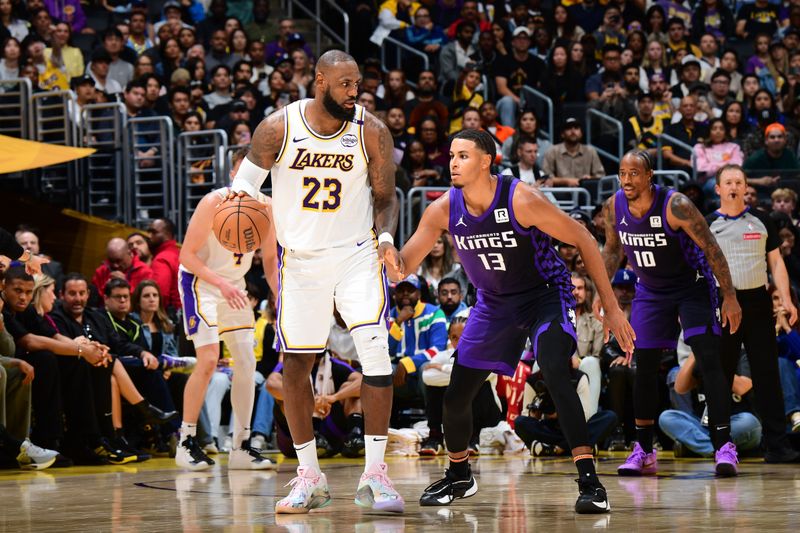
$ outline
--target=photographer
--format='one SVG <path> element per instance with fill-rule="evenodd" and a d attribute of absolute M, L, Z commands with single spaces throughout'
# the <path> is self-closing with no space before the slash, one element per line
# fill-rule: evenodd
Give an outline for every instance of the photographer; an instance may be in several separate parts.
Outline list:
<path fill-rule="evenodd" d="M 568 454 L 569 446 L 561 429 L 554 403 L 542 378 L 541 372 L 536 372 L 527 377 L 527 385 L 532 386 L 536 395 L 528 407 L 528 416 L 518 416 L 515 420 L 515 431 L 530 449 L 533 456 L 552 456 Z M 617 418 L 613 411 L 589 411 L 590 393 L 588 376 L 579 370 L 571 369 L 572 380 L 582 404 L 587 424 L 589 446 L 594 446 L 606 438 L 616 424 Z"/>

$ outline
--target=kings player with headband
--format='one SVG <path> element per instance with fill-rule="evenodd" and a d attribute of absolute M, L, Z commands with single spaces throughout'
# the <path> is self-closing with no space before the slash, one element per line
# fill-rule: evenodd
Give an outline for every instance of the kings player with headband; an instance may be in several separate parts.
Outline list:
<path fill-rule="evenodd" d="M 629 457 L 618 469 L 618 474 L 624 476 L 654 475 L 657 470 L 656 452 L 653 448 L 654 428 L 658 403 L 658 373 L 662 349 L 675 349 L 681 328 L 685 341 L 691 347 L 702 375 L 708 408 L 710 436 L 715 449 L 716 475 L 736 476 L 738 457 L 730 436 L 730 384 L 724 373 L 720 355 L 721 326 L 728 326 L 732 334 L 738 329 L 742 314 L 727 263 L 703 216 L 685 195 L 653 183 L 652 161 L 646 151 L 631 151 L 624 156 L 619 167 L 620 190 L 605 203 L 604 214 L 607 229 L 606 244 L 602 252 L 608 276 L 612 277 L 620 265 L 624 252 L 638 279 L 631 312 L 631 321 L 637 336 L 635 355 L 637 366 L 634 381 L 634 410 L 637 440 Z M 719 309 L 715 275 L 723 300 Z"/>
<path fill-rule="evenodd" d="M 333 49 L 319 57 L 315 74 L 315 98 L 295 102 L 267 117 L 257 128 L 252 139 L 252 149 L 236 175 L 232 189 L 254 197 L 271 170 L 273 210 L 279 252 L 279 284 L 276 334 L 284 359 L 285 414 L 300 464 L 289 495 L 276 503 L 276 513 L 304 513 L 331 503 L 325 475 L 319 469 L 312 423 L 314 400 L 309 378 L 317 354 L 326 348 L 334 303 L 352 334 L 363 374 L 361 396 L 365 422 L 365 469 L 356 491 L 355 504 L 377 510 L 403 512 L 404 500 L 391 485 L 384 460 L 393 391 L 386 318 L 388 299 L 383 263 L 396 264 L 398 257 L 392 238 L 396 228 L 398 211 L 395 189 L 392 136 L 384 123 L 356 103 L 361 76 L 357 63 L 347 54 Z"/>
<path fill-rule="evenodd" d="M 634 334 L 618 304 L 604 270 L 597 243 L 586 229 L 551 203 L 536 189 L 510 176 L 492 176 L 489 171 L 495 156 L 495 143 L 490 135 L 480 130 L 465 130 L 454 136 L 450 150 L 450 165 L 453 187 L 424 211 L 419 227 L 401 251 L 401 268 L 396 272 L 389 263 L 390 278 L 400 280 L 405 272 L 414 272 L 445 230 L 451 233 L 468 278 L 478 289 L 478 300 L 471 312 L 459 343 L 449 386 L 444 399 L 444 430 L 450 463 L 444 478 L 426 488 L 420 500 L 421 505 L 448 505 L 455 499 L 472 496 L 478 490 L 468 462 L 468 443 L 472 430 L 472 400 L 490 372 L 513 376 L 526 340 L 530 339 L 579 473 L 579 496 L 574 509 L 579 513 L 604 513 L 610 510 L 606 492 L 596 475 L 583 409 L 570 377 L 570 359 L 576 345 L 574 301 L 570 274 L 554 249 L 551 237 L 577 246 L 593 279 L 605 310 L 604 327 L 613 331 L 625 353 L 633 353 Z"/>
<path fill-rule="evenodd" d="M 230 194 L 229 188 L 221 188 L 207 194 L 199 203 L 191 218 L 180 254 L 179 281 L 185 332 L 194 344 L 197 357 L 197 365 L 188 380 L 184 392 L 183 420 L 176 456 L 177 466 L 192 470 L 205 470 L 215 463 L 201 449 L 196 439 L 196 425 L 210 379 L 215 371 L 219 356 L 219 342 L 221 337 L 230 351 L 234 362 L 231 392 L 231 402 L 234 414 L 233 448 L 230 453 L 228 464 L 231 469 L 262 469 L 273 468 L 274 464 L 250 447 L 250 424 L 254 399 L 254 376 L 256 365 L 254 353 L 254 316 L 246 297 L 244 276 L 250 269 L 254 252 L 242 254 L 229 251 L 220 244 L 212 230 L 213 218 L 217 208 Z M 264 204 L 269 220 L 269 230 L 261 244 L 265 273 L 271 286 L 277 288 L 276 271 L 276 245 L 269 198 L 260 194 L 255 197 Z M 234 169 L 238 168 L 245 155 L 241 151 L 234 154 Z"/>

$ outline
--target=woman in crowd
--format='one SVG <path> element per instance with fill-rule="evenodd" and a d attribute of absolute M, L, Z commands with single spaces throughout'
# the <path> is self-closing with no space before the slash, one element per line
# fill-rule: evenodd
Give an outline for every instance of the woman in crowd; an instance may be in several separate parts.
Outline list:
<path fill-rule="evenodd" d="M 230 56 L 230 65 L 234 64 L 238 61 L 246 59 L 249 42 L 247 35 L 241 28 L 233 30 L 229 35 L 228 44 L 228 48 Z"/>
<path fill-rule="evenodd" d="M 314 78 L 314 70 L 313 65 L 308 55 L 302 48 L 298 48 L 291 53 L 291 57 L 293 62 L 293 75 L 292 80 L 297 86 L 300 94 L 300 98 L 305 98 L 309 87 Z"/>
<path fill-rule="evenodd" d="M 134 70 L 134 79 L 138 79 L 143 76 L 149 74 L 155 74 L 155 69 L 154 60 L 150 56 L 146 54 L 142 54 L 137 58 Z"/>
<path fill-rule="evenodd" d="M 741 101 L 732 101 L 724 107 L 721 118 L 724 120 L 730 141 L 735 143 L 741 147 L 751 130 L 750 126 L 745 120 L 745 109 Z"/>
<path fill-rule="evenodd" d="M 2 58 L 0 58 L 0 80 L 16 79 L 20 77 L 20 67 L 21 49 L 20 42 L 14 37 L 8 37 L 3 44 L 2 53 Z"/>
<path fill-rule="evenodd" d="M 455 84 L 450 111 L 450 121 L 449 134 L 454 134 L 461 131 L 462 127 L 464 111 L 468 108 L 478 109 L 484 101 L 483 96 L 478 90 L 481 83 L 481 76 L 479 71 L 475 68 L 473 64 L 468 63 L 462 70 Z M 398 106 L 403 106 L 404 102 Z"/>
<path fill-rule="evenodd" d="M 645 92 L 649 92 L 649 81 L 651 76 L 656 73 L 661 74 L 665 80 L 670 81 L 672 74 L 672 69 L 666 65 L 666 58 L 664 46 L 662 42 L 651 37 L 650 41 L 647 44 L 646 51 L 640 69 L 640 88 Z"/>
<path fill-rule="evenodd" d="M 430 293 L 434 295 L 438 294 L 438 284 L 443 278 L 454 276 L 456 270 L 460 270 L 461 265 L 455 261 L 452 244 L 449 239 L 449 234 L 446 233 L 441 235 L 434 246 L 419 267 L 417 274 L 421 278 L 427 281 L 430 288 Z"/>
<path fill-rule="evenodd" d="M 11 0 L 0 0 L 0 20 L 12 37 L 16 39 L 18 43 L 25 39 L 29 33 L 29 27 L 25 20 L 19 18 L 15 3 Z"/>
<path fill-rule="evenodd" d="M 725 122 L 722 118 L 713 118 L 709 124 L 707 138 L 693 147 L 697 172 L 704 174 L 703 189 L 707 198 L 717 198 L 714 188 L 716 183 L 715 176 L 718 169 L 727 164 L 742 165 L 744 157 L 741 148 L 730 140 Z"/>
<path fill-rule="evenodd" d="M 440 129 L 437 121 L 429 117 L 424 119 L 419 123 L 418 128 L 417 137 L 424 147 L 426 155 L 431 164 L 442 168 L 449 167 L 449 153 L 446 141 Z"/>
<path fill-rule="evenodd" d="M 550 25 L 552 33 L 560 42 L 571 42 L 578 41 L 586 32 L 579 26 L 578 26 L 566 7 L 559 3 L 553 9 L 552 20 Z"/>
<path fill-rule="evenodd" d="M 646 35 L 640 30 L 636 30 L 629 32 L 627 36 L 625 49 L 630 51 L 632 54 L 633 63 L 638 65 L 641 64 L 644 58 L 646 49 L 648 43 Z"/>
<path fill-rule="evenodd" d="M 594 64 L 586 55 L 583 43 L 580 41 L 574 41 L 569 46 L 569 61 L 575 71 L 580 75 L 583 84 L 587 78 L 595 72 Z"/>
<path fill-rule="evenodd" d="M 647 9 L 645 17 L 645 25 L 644 29 L 649 37 L 650 40 L 657 40 L 663 44 L 667 43 L 668 39 L 666 32 L 666 27 L 667 19 L 663 7 L 659 4 L 655 3 Z"/>
<path fill-rule="evenodd" d="M 547 63 L 547 72 L 542 84 L 542 89 L 553 101 L 555 107 L 554 112 L 558 117 L 562 113 L 564 103 L 585 102 L 583 79 L 580 74 L 575 71 L 569 61 L 569 54 L 565 44 L 556 44 L 551 51 Z"/>
<path fill-rule="evenodd" d="M 169 80 L 173 71 L 184 66 L 182 53 L 177 39 L 170 37 L 160 42 L 159 47 L 158 61 L 155 68 L 157 75 L 163 80 Z"/>
<path fill-rule="evenodd" d="M 536 139 L 539 149 L 539 157 L 536 162 L 540 167 L 545 153 L 550 148 L 551 144 L 538 127 L 538 120 L 533 110 L 525 110 L 520 115 L 517 122 L 514 134 L 504 141 L 501 151 L 503 160 L 515 165 L 518 160 L 517 155 L 517 149 L 521 138 L 529 138 Z"/>
<path fill-rule="evenodd" d="M 426 155 L 425 147 L 421 141 L 415 139 L 408 144 L 401 162 L 401 167 L 406 171 L 412 187 L 428 187 L 441 185 L 442 168 L 434 166 Z"/>

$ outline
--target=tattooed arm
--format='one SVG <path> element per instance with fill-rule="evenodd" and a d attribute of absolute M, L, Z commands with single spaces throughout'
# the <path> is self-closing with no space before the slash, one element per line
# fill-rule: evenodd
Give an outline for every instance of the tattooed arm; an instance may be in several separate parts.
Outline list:
<path fill-rule="evenodd" d="M 285 125 L 284 120 L 285 110 L 281 109 L 273 113 L 259 124 L 252 137 L 250 152 L 246 156 L 247 161 L 251 165 L 244 165 L 244 161 L 232 183 L 231 189 L 235 192 L 245 192 L 254 197 L 261 187 L 274 163 L 283 145 Z"/>
<path fill-rule="evenodd" d="M 720 291 L 723 297 L 722 314 L 722 324 L 730 323 L 731 333 L 735 332 L 741 319 L 741 310 L 738 303 L 727 260 L 714 237 L 706 221 L 691 201 L 684 194 L 676 193 L 672 195 L 667 213 L 667 222 L 672 229 L 685 231 L 700 248 L 703 252 L 720 286 Z"/>
<path fill-rule="evenodd" d="M 602 251 L 602 255 L 608 277 L 612 279 L 619 268 L 624 256 L 620 240 L 615 228 L 615 197 L 612 196 L 605 201 L 602 213 L 605 222 L 606 234 L 606 242 Z"/>
<path fill-rule="evenodd" d="M 370 113 L 365 113 L 364 140 L 368 157 L 368 171 L 374 206 L 374 222 L 376 233 L 380 236 L 383 232 L 393 236 L 397 228 L 399 209 L 395 188 L 395 175 L 396 167 L 393 161 L 393 140 L 391 134 L 385 124 Z M 399 254 L 393 244 L 385 241 L 379 245 L 378 254 L 381 261 L 388 260 L 400 270 Z"/>

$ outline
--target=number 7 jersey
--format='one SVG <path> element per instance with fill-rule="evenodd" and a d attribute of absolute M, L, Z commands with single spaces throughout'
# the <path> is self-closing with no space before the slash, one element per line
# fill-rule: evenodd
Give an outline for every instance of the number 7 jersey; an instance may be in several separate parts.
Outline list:
<path fill-rule="evenodd" d="M 337 133 L 325 136 L 313 131 L 305 117 L 305 110 L 311 99 L 296 101 L 284 108 L 284 137 L 281 149 L 271 170 L 273 207 L 277 240 L 283 248 L 302 251 L 317 250 L 351 245 L 368 236 L 373 226 L 373 207 L 367 167 L 368 161 L 364 137 L 365 109 L 356 104 L 353 120 L 344 122 Z"/>

